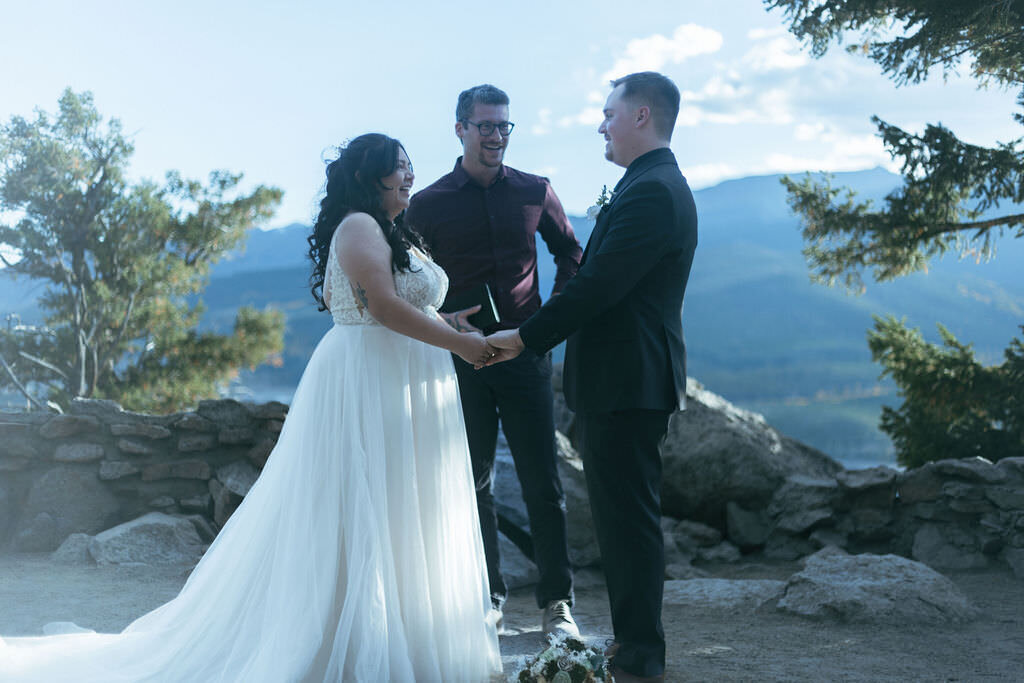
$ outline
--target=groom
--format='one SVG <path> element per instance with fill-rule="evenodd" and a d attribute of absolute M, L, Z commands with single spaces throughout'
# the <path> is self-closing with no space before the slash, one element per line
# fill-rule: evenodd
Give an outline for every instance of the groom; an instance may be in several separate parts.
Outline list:
<path fill-rule="evenodd" d="M 609 649 L 615 681 L 662 681 L 664 676 L 665 644 L 661 615 L 664 574 L 664 550 L 660 521 L 661 459 L 659 450 L 672 412 L 683 407 L 685 399 L 685 352 L 681 321 L 682 302 L 697 240 L 697 219 L 693 197 L 669 147 L 681 97 L 673 81 L 658 73 L 642 71 L 614 80 L 598 132 L 606 137 L 605 158 L 627 170 L 599 214 L 576 277 L 516 330 L 502 331 L 487 338 L 497 352 L 492 362 L 513 358 L 526 348 L 540 355 L 568 337 L 563 383 L 567 403 L 576 413 L 582 436 L 582 453 L 593 517 L 608 587 L 615 641 Z"/>

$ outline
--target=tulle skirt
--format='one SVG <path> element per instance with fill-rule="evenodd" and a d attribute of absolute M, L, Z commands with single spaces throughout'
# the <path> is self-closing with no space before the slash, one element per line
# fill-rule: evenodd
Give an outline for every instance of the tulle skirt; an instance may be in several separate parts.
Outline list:
<path fill-rule="evenodd" d="M 120 634 L 86 633 L 0 640 L 0 681 L 178 681 L 191 683 L 211 681 L 483 681 L 502 671 L 495 625 L 487 619 L 490 603 L 471 469 L 456 381 L 449 353 L 377 326 L 336 325 L 321 339 L 304 373 L 276 446 L 257 482 L 221 531 L 176 598 L 133 622 Z"/>

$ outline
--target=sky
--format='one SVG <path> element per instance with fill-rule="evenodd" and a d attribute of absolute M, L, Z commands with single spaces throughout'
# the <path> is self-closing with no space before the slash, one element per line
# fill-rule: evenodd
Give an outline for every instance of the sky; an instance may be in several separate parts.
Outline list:
<path fill-rule="evenodd" d="M 15 115 L 32 117 L 34 108 L 53 111 L 64 87 L 91 92 L 102 115 L 119 119 L 135 143 L 131 177 L 160 180 L 169 169 L 200 180 L 217 168 L 245 174 L 244 187 L 269 184 L 285 190 L 285 198 L 267 228 L 312 221 L 323 188 L 324 164 L 344 141 L 365 132 L 383 132 L 401 139 L 411 156 L 419 189 L 451 170 L 461 148 L 454 133 L 454 106 L 460 90 L 487 81 L 507 91 L 515 129 L 505 159 L 510 166 L 547 176 L 569 213 L 583 215 L 605 185 L 613 186 L 623 171 L 603 159 L 604 142 L 596 131 L 610 79 L 636 70 L 659 70 L 672 78 L 682 91 L 682 106 L 671 146 L 695 190 L 732 178 L 783 172 L 856 170 L 891 165 L 870 121 L 872 115 L 915 132 L 940 121 L 969 142 L 986 145 L 1018 138 L 1023 131 L 1011 118 L 1016 92 L 981 90 L 968 78 L 934 76 L 923 85 L 898 87 L 869 59 L 835 48 L 819 60 L 786 31 L 785 17 L 756 0 L 686 0 L 469 2 L 336 0 L 324 2 L 77 0 L 0 0 L 0 123 Z"/>

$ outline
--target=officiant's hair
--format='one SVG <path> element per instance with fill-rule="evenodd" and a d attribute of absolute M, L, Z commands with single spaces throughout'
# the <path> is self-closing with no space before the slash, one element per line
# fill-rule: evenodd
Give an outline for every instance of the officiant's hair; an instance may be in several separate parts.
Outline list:
<path fill-rule="evenodd" d="M 504 91 L 490 84 L 482 84 L 464 90 L 459 95 L 456 110 L 456 121 L 467 121 L 473 116 L 475 104 L 496 105 L 509 105 L 510 99 Z"/>
<path fill-rule="evenodd" d="M 352 211 L 364 212 L 373 217 L 380 226 L 392 251 L 392 268 L 394 272 L 412 269 L 408 252 L 411 245 L 425 250 L 420 236 L 404 224 L 404 210 L 392 222 L 385 212 L 381 199 L 381 179 L 395 172 L 398 167 L 399 150 L 406 151 L 398 140 L 382 134 L 370 133 L 353 139 L 339 149 L 338 157 L 326 164 L 325 194 L 320 203 L 320 211 L 308 238 L 309 254 L 313 267 L 310 279 L 311 292 L 321 311 L 327 308 L 323 296 L 323 288 L 331 241 L 335 231 L 345 216 Z"/>
<path fill-rule="evenodd" d="M 650 108 L 652 120 L 656 133 L 665 140 L 670 140 L 680 108 L 680 94 L 678 88 L 671 79 L 657 72 L 648 71 L 635 73 L 610 81 L 613 88 L 623 85 L 622 97 L 633 103 L 646 105 Z"/>

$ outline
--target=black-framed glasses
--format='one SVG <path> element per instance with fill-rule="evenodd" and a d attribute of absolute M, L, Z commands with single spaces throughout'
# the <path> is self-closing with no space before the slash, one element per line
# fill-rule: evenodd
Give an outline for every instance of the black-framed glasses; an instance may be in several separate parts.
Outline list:
<path fill-rule="evenodd" d="M 506 121 L 495 124 L 489 121 L 486 121 L 478 123 L 467 120 L 462 122 L 476 126 L 479 132 L 482 137 L 489 137 L 496 129 L 502 137 L 509 136 L 514 127 L 514 123 Z"/>

